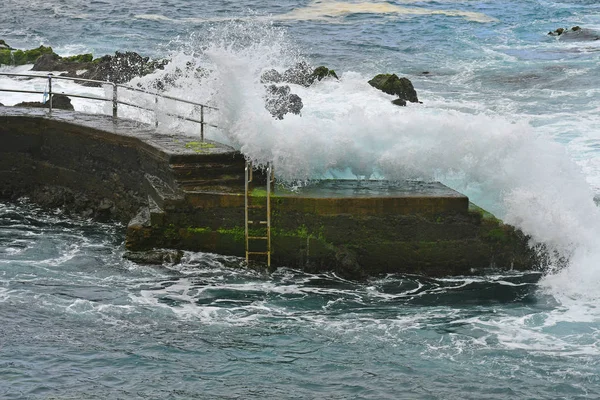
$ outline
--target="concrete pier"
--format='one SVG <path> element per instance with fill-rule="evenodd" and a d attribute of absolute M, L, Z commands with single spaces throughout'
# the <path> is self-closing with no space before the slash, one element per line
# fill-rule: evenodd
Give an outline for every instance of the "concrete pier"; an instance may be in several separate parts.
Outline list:
<path fill-rule="evenodd" d="M 0 193 L 5 199 L 27 195 L 34 201 L 47 206 L 62 207 L 100 219 L 116 219 L 128 223 L 126 246 L 133 251 L 145 251 L 155 248 L 171 248 L 241 256 L 245 255 L 244 218 L 244 157 L 230 147 L 214 142 L 200 142 L 190 136 L 157 134 L 151 126 L 125 120 L 113 121 L 110 117 L 54 110 L 51 117 L 41 110 L 0 107 Z M 359 181 L 321 181 L 294 192 L 276 184 L 271 199 L 273 265 L 297 268 L 315 272 L 329 270 L 354 278 L 386 273 L 401 272 L 434 275 L 472 274 L 492 268 L 532 269 L 536 261 L 522 234 L 471 205 L 467 197 L 438 183 Z M 262 219 L 266 200 L 264 178 L 257 170 L 250 197 L 252 220 Z M 253 235 L 263 235 L 261 226 L 251 227 Z M 260 251 L 261 243 L 253 243 L 254 249 Z"/>

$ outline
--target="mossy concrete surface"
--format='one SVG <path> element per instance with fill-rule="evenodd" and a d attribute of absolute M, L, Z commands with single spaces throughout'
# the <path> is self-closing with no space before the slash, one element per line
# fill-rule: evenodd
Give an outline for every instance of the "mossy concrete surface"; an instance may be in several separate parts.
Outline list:
<path fill-rule="evenodd" d="M 125 120 L 114 121 L 109 117 L 61 111 L 48 114 L 41 110 L 5 108 L 0 109 L 0 195 L 11 200 L 26 194 L 39 203 L 102 219 L 114 219 L 127 222 L 126 247 L 133 251 L 167 248 L 218 253 L 243 257 L 245 253 L 244 198 L 244 157 L 233 149 L 216 142 L 201 142 L 177 135 L 160 135 L 151 127 Z M 275 187 L 271 200 L 272 262 L 274 266 L 286 266 L 315 272 L 328 270 L 353 278 L 396 272 L 435 275 L 470 274 L 483 272 L 490 268 L 505 269 L 530 269 L 536 266 L 536 258 L 527 245 L 527 238 L 519 232 L 469 203 L 468 198 L 436 183 L 402 189 L 376 182 L 377 190 L 365 189 L 366 182 L 331 182 L 297 192 Z M 251 189 L 249 218 L 254 221 L 266 219 L 265 175 L 257 169 Z M 266 236 L 264 225 L 254 224 L 249 227 L 251 236 Z M 252 251 L 266 250 L 264 241 L 252 241 Z"/>

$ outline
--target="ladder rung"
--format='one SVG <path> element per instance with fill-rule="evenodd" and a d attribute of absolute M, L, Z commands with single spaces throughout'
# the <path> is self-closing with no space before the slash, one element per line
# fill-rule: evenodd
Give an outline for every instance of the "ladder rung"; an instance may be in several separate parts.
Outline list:
<path fill-rule="evenodd" d="M 265 221 L 260 221 L 248 220 L 248 224 L 252 224 L 257 223 L 262 224 L 266 224 L 269 222 Z"/>
<path fill-rule="evenodd" d="M 252 255 L 268 255 L 271 253 L 269 252 L 247 252 L 247 254 Z"/>
<path fill-rule="evenodd" d="M 262 240 L 266 240 L 269 238 L 266 236 L 248 236 L 248 239 L 253 239 L 257 240 L 262 239 Z"/>

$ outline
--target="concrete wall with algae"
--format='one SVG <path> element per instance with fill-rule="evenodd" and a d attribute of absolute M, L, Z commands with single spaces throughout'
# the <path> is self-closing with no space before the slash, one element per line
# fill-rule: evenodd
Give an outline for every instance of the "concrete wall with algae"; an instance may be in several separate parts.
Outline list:
<path fill-rule="evenodd" d="M 213 142 L 202 143 L 186 136 L 158 134 L 151 127 L 126 120 L 112 121 L 109 117 L 59 111 L 48 117 L 43 110 L 0 108 L 0 196 L 11 199 L 24 195 L 43 205 L 57 207 L 100 219 L 113 219 L 128 222 L 126 245 L 129 250 L 137 252 L 160 248 L 169 248 L 244 256 L 244 157 L 229 147 Z M 524 235 L 469 204 L 468 198 L 449 189 L 442 194 L 389 193 L 363 196 L 327 194 L 326 189 L 318 188 L 311 193 L 292 193 L 277 188 L 272 198 L 272 260 L 274 266 L 285 266 L 315 272 L 329 270 L 351 278 L 398 272 L 440 276 L 447 275 L 481 273 L 491 269 L 531 269 L 538 263 Z M 251 205 L 265 205 L 265 190 L 257 183 L 252 192 Z M 265 208 L 252 208 L 250 220 L 264 219 Z M 260 225 L 252 225 L 251 234 L 258 236 L 265 234 Z M 264 251 L 264 243 L 255 242 L 253 250 Z"/>

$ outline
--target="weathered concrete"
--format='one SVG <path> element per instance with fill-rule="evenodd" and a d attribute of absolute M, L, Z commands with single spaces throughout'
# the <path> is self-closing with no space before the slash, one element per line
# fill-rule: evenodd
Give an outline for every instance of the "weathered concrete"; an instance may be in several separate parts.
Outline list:
<path fill-rule="evenodd" d="M 39 203 L 62 207 L 102 219 L 106 217 L 128 222 L 126 247 L 133 251 L 170 248 L 243 256 L 245 251 L 244 231 L 243 156 L 231 148 L 218 143 L 200 143 L 182 135 L 159 135 L 149 126 L 126 120 L 113 121 L 104 116 L 58 111 L 49 116 L 42 110 L 5 108 L 0 108 L 0 195 L 11 198 L 26 194 Z M 432 275 L 469 274 L 492 267 L 524 269 L 534 267 L 535 260 L 523 235 L 480 210 L 469 206 L 468 198 L 438 183 L 335 182 L 322 182 L 293 193 L 277 186 L 272 198 L 272 224 L 273 264 L 315 271 L 332 270 L 349 277 L 358 278 L 373 274 L 404 272 Z M 264 219 L 266 196 L 260 172 L 257 170 L 251 198 L 251 220 Z M 262 236 L 264 231 L 259 224 L 251 227 L 251 235 Z M 264 245 L 256 241 L 252 250 L 262 251 Z"/>

